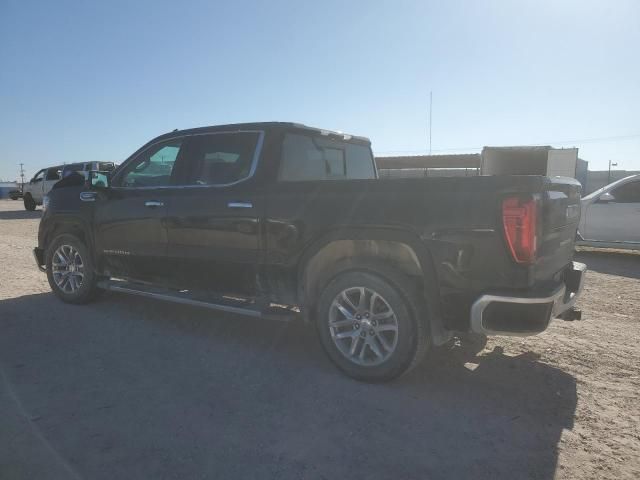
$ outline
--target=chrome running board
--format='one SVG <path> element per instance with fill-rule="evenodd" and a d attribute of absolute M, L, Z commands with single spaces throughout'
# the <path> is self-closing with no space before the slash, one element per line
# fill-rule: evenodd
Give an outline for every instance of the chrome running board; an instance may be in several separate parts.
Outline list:
<path fill-rule="evenodd" d="M 114 292 L 135 295 L 148 298 L 192 306 L 206 308 L 223 312 L 271 320 L 290 321 L 297 317 L 298 312 L 288 308 L 272 307 L 261 308 L 254 300 L 215 296 L 209 300 L 194 296 L 193 292 L 164 289 L 145 284 L 116 280 L 103 280 L 96 285 L 102 289 Z"/>

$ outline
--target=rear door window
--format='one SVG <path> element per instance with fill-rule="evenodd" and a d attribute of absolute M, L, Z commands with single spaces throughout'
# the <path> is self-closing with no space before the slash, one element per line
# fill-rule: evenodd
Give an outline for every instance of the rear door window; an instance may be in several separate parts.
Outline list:
<path fill-rule="evenodd" d="M 48 181 L 56 181 L 61 179 L 62 168 L 58 167 L 52 167 L 54 168 L 50 168 L 47 170 L 46 179 Z"/>
<path fill-rule="evenodd" d="M 287 133 L 284 138 L 279 175 L 281 181 L 337 180 L 344 179 L 375 179 L 375 172 L 374 163 L 370 148 L 366 145 L 338 141 L 328 138 L 299 134 Z"/>
<path fill-rule="evenodd" d="M 194 137 L 194 142 L 190 147 L 187 157 L 191 172 L 188 185 L 220 186 L 238 183 L 250 177 L 254 171 L 256 158 L 256 153 L 261 132 L 228 132 L 203 135 Z"/>

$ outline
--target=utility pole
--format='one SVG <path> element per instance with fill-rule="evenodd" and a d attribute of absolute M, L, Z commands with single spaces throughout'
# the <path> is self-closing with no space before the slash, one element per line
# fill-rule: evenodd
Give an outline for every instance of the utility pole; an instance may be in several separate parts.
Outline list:
<path fill-rule="evenodd" d="M 24 186 L 24 167 L 23 169 L 24 164 L 22 163 L 20 163 L 20 169 L 21 187 L 21 191 L 23 190 Z"/>
<path fill-rule="evenodd" d="M 610 184 L 611 182 L 611 166 L 616 167 L 619 165 L 616 163 L 612 163 L 611 159 L 610 161 L 609 159 L 608 177 L 608 181 L 607 184 Z"/>
<path fill-rule="evenodd" d="M 430 95 L 429 114 L 429 155 L 433 154 L 432 153 L 432 91 L 430 91 Z"/>

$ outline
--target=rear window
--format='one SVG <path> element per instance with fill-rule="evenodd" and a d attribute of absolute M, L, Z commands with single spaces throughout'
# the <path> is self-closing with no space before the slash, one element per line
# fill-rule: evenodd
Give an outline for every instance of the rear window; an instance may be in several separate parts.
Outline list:
<path fill-rule="evenodd" d="M 98 170 L 101 171 L 111 171 L 115 169 L 115 165 L 114 162 L 99 162 L 98 165 Z"/>
<path fill-rule="evenodd" d="M 280 181 L 338 180 L 343 179 L 375 179 L 374 163 L 369 146 L 337 141 L 330 138 L 314 137 L 308 135 L 288 133 L 284 138 L 279 177 Z"/>

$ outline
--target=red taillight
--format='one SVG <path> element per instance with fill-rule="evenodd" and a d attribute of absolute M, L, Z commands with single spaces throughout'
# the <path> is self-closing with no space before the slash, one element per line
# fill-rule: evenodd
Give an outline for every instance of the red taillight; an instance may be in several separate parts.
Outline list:
<path fill-rule="evenodd" d="M 509 197 L 503 200 L 502 207 L 502 214 L 504 230 L 507 243 L 514 260 L 519 263 L 529 264 L 534 262 L 536 258 L 537 222 L 537 201 L 533 198 Z"/>

